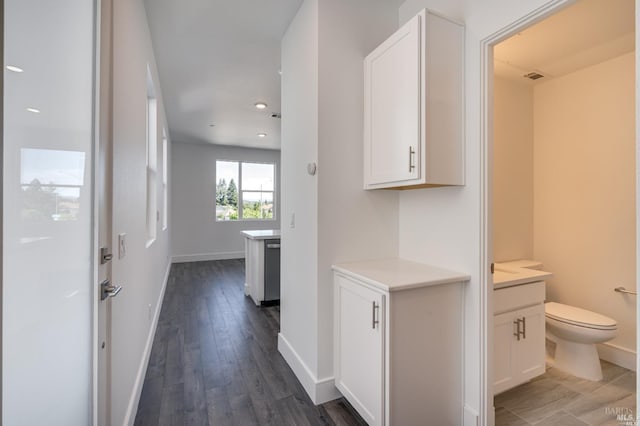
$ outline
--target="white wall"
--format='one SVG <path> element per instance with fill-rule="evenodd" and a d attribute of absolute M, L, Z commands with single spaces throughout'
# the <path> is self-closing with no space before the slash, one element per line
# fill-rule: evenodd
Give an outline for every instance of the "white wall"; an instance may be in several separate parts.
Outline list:
<path fill-rule="evenodd" d="M 286 32 L 282 44 L 282 182 L 282 235 L 281 326 L 279 348 L 315 402 L 321 402 L 334 396 L 333 376 L 333 291 L 330 264 L 350 260 L 397 256 L 397 192 L 366 192 L 362 190 L 363 57 L 394 31 L 397 20 L 397 10 L 387 1 L 370 1 L 306 0 Z M 310 176 L 305 171 L 308 162 L 318 162 L 317 176 Z M 291 217 L 295 213 L 295 228 L 290 227 Z"/>
<path fill-rule="evenodd" d="M 125 258 L 113 260 L 112 281 L 124 288 L 121 294 L 112 300 L 112 360 L 113 372 L 111 386 L 112 424 L 132 424 L 134 420 L 154 331 L 154 315 L 159 314 L 159 306 L 170 262 L 170 240 L 171 220 L 167 230 L 161 230 L 162 217 L 158 223 L 157 240 L 146 249 L 146 105 L 147 99 L 146 70 L 149 63 L 155 85 L 158 109 L 158 135 L 162 135 L 162 129 L 166 124 L 160 82 L 154 60 L 144 7 L 141 0 L 114 0 L 114 18 L 113 41 L 114 57 L 113 80 L 113 238 L 112 246 L 117 254 L 117 234 L 127 233 L 127 252 Z M 162 177 L 161 140 L 158 145 L 158 180 Z M 158 210 L 162 207 L 163 196 L 160 181 L 157 187 Z"/>
<path fill-rule="evenodd" d="M 481 143 L 482 127 L 482 94 L 485 89 L 482 78 L 481 41 L 502 30 L 507 26 L 534 11 L 553 2 L 542 0 L 515 2 L 509 0 L 459 1 L 443 0 L 407 0 L 400 8 L 400 23 L 404 23 L 422 8 L 427 7 L 464 22 L 466 26 L 465 68 L 466 82 L 465 88 L 466 186 L 459 188 L 444 188 L 404 191 L 400 194 L 399 251 L 401 257 L 448 267 L 471 275 L 465 294 L 465 384 L 464 389 L 465 411 L 464 424 L 482 424 L 491 417 L 493 403 L 490 388 L 481 386 L 481 377 L 490 373 L 485 355 L 489 349 L 480 338 L 481 330 L 487 329 L 488 314 L 483 307 L 489 281 L 487 265 L 481 265 L 483 217 L 482 208 L 482 167 L 484 154 Z"/>
<path fill-rule="evenodd" d="M 332 264 L 354 260 L 396 257 L 398 249 L 398 194 L 393 191 L 363 191 L 363 115 L 364 95 L 363 58 L 396 30 L 397 9 L 383 0 L 333 1 L 321 0 L 319 20 L 319 124 L 318 221 L 318 261 L 319 345 L 320 349 L 318 369 L 320 377 L 331 377 L 333 373 L 333 285 Z"/>
<path fill-rule="evenodd" d="M 493 238 L 494 258 L 496 262 L 518 259 L 531 259 L 533 255 L 533 101 L 532 87 L 525 83 L 517 83 L 497 76 L 494 80 L 494 128 L 493 151 Z"/>
<path fill-rule="evenodd" d="M 279 337 L 279 348 L 309 393 L 314 395 L 317 378 L 318 340 L 317 332 L 318 322 L 317 275 L 318 191 L 317 178 L 306 173 L 306 164 L 318 160 L 318 1 L 304 1 L 283 37 L 281 54 L 282 70 L 281 174 L 282 182 L 281 251 L 281 327 Z M 291 224 L 295 214 L 295 227 Z"/>
<path fill-rule="evenodd" d="M 262 229 L 280 229 L 280 151 L 231 147 L 219 145 L 201 145 L 182 143 L 174 143 L 172 151 L 172 176 L 171 180 L 172 196 L 171 204 L 173 224 L 171 233 L 173 261 L 193 261 L 238 258 L 244 258 L 244 240 L 239 233 L 243 230 Z M 271 220 L 255 220 L 216 222 L 215 214 L 216 160 L 267 162 L 276 164 L 275 218 Z"/>
<path fill-rule="evenodd" d="M 609 343 L 633 352 L 636 348 L 636 299 L 612 291 L 617 285 L 636 290 L 635 205 L 635 126 L 634 91 L 635 83 L 634 52 L 534 86 L 534 258 L 543 262 L 546 269 L 555 275 L 547 281 L 547 299 L 602 313 L 618 321 L 618 336 Z"/>

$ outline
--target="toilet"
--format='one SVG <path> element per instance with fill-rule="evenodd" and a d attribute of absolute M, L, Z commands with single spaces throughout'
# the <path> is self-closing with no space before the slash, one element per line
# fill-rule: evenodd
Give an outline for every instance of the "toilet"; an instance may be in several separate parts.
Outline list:
<path fill-rule="evenodd" d="M 602 372 L 596 344 L 605 342 L 614 338 L 617 333 L 617 321 L 603 315 L 579 308 L 554 302 L 545 302 L 546 337 L 556 344 L 555 355 L 550 363 L 553 367 L 578 377 L 594 381 L 602 381 Z"/>

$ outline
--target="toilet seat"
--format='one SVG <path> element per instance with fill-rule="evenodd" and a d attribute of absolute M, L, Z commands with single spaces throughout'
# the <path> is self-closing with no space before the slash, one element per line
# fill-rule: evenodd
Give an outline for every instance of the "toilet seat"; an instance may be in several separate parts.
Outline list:
<path fill-rule="evenodd" d="M 579 308 L 554 302 L 547 302 L 545 305 L 545 316 L 551 319 L 571 325 L 599 330 L 613 330 L 617 329 L 617 322 L 610 318 L 594 312 Z"/>

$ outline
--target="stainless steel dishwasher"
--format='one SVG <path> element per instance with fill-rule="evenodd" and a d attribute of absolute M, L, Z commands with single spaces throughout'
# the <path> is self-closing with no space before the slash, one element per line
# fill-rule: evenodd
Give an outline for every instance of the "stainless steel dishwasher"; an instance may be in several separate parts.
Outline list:
<path fill-rule="evenodd" d="M 264 273 L 264 300 L 261 304 L 275 304 L 279 302 L 280 298 L 280 239 L 269 239 L 264 242 L 265 246 Z"/>

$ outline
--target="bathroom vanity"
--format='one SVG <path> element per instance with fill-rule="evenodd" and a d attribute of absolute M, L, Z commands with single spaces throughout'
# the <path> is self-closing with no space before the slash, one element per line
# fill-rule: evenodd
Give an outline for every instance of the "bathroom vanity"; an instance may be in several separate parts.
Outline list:
<path fill-rule="evenodd" d="M 459 424 L 462 389 L 462 306 L 463 284 L 470 279 L 468 275 L 401 259 L 386 259 L 334 265 L 334 367 L 335 385 L 369 425 L 401 425 L 424 424 L 426 418 L 431 425 Z"/>
<path fill-rule="evenodd" d="M 528 268 L 515 262 L 513 263 L 497 264 L 493 275 L 494 287 L 494 350 L 493 359 L 494 395 L 526 382 L 545 372 L 545 280 L 553 274 L 546 272 Z"/>

